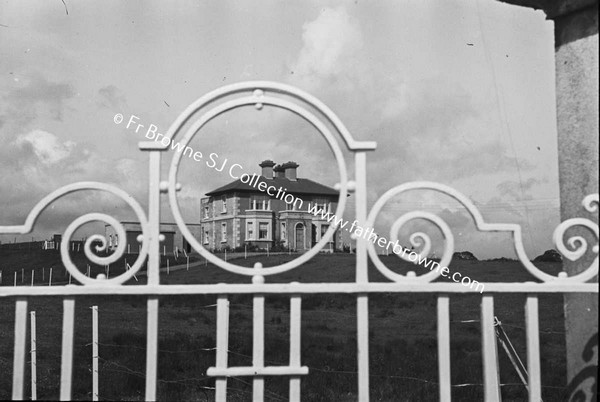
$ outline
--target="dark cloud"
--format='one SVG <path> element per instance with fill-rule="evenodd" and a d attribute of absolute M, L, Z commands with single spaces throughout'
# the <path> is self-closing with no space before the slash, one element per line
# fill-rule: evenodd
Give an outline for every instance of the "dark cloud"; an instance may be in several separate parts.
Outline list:
<path fill-rule="evenodd" d="M 100 106 L 108 108 L 119 109 L 126 103 L 126 97 L 122 93 L 120 89 L 113 85 L 109 85 L 99 89 L 98 92 L 100 99 L 98 103 Z"/>
<path fill-rule="evenodd" d="M 39 74 L 33 74 L 29 80 L 23 80 L 25 83 L 15 88 L 8 89 L 5 95 L 1 97 L 0 108 L 0 129 L 10 134 L 13 138 L 25 130 L 39 117 L 53 120 L 62 121 L 66 101 L 72 98 L 75 94 L 73 87 L 67 83 L 63 83 L 51 82 Z M 7 135 L 5 141 L 9 139 Z"/>

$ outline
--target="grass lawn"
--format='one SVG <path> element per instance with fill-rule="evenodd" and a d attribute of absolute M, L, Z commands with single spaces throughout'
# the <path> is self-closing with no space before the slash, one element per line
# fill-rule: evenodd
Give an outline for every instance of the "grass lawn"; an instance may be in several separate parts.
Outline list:
<path fill-rule="evenodd" d="M 406 401 L 439 400 L 437 380 L 436 296 L 420 294 L 377 294 L 369 297 L 370 367 L 371 398 L 375 401 Z M 100 320 L 100 400 L 142 400 L 144 395 L 146 325 L 146 303 L 143 297 L 78 297 L 77 301 L 73 390 L 73 399 L 91 399 L 91 305 L 98 305 Z M 214 379 L 205 376 L 206 369 L 215 363 L 215 297 L 198 295 L 161 297 L 159 317 L 158 396 L 160 400 L 213 400 Z M 356 298 L 348 295 L 306 295 L 302 301 L 302 364 L 309 367 L 309 374 L 302 379 L 302 399 L 309 401 L 353 401 L 357 399 L 356 324 Z M 457 400 L 483 400 L 479 295 L 451 296 L 451 347 L 453 398 Z M 58 399 L 59 392 L 62 303 L 61 298 L 30 298 L 29 307 L 37 316 L 38 399 Z M 544 401 L 562 400 L 566 379 L 563 311 L 562 295 L 540 296 L 540 330 L 543 395 Z M 318 256 L 293 271 L 267 278 L 267 282 L 350 282 L 354 280 L 354 255 L 336 254 Z M 289 297 L 271 296 L 266 298 L 266 364 L 286 365 L 289 358 Z M 252 352 L 252 296 L 231 296 L 229 366 L 250 365 Z M 2 250 L 0 254 L 0 268 L 3 272 L 3 286 L 12 286 L 16 270 L 20 281 L 21 269 L 28 271 L 54 266 L 58 281 L 65 282 L 64 269 L 56 251 L 40 251 L 24 254 Z M 0 382 L 0 399 L 9 399 L 11 394 L 12 361 L 14 329 L 14 299 L 0 298 Z M 519 263 L 510 261 L 492 262 L 456 261 L 450 268 L 479 281 L 524 281 L 533 279 Z M 495 297 L 496 314 L 524 362 L 526 358 L 524 320 L 524 295 L 505 294 Z M 236 282 L 249 283 L 250 278 L 231 274 L 194 257 L 202 264 L 189 269 L 161 273 L 161 282 L 166 284 Z M 503 400 L 527 400 L 526 392 L 502 348 L 498 348 Z M 251 377 L 229 379 L 228 399 L 234 401 L 251 401 Z M 287 400 L 288 378 L 266 378 L 266 400 Z M 251 266 L 259 260 L 266 266 L 279 264 L 295 256 L 279 255 L 235 260 L 238 265 Z M 393 255 L 381 259 L 401 272 L 418 269 L 401 262 Z M 385 281 L 372 265 L 368 274 L 371 281 Z M 560 270 L 560 264 L 544 263 L 542 269 L 554 273 Z M 29 398 L 29 367 L 27 367 L 25 398 Z M 78 265 L 85 267 L 83 255 L 73 256 Z M 115 273 L 125 262 L 120 260 L 110 268 Z M 92 267 L 93 273 L 104 272 L 105 267 Z M 131 284 L 143 284 L 146 277 L 140 277 Z M 30 285 L 31 275 L 26 275 L 23 285 Z M 170 267 L 183 261 L 170 261 Z"/>

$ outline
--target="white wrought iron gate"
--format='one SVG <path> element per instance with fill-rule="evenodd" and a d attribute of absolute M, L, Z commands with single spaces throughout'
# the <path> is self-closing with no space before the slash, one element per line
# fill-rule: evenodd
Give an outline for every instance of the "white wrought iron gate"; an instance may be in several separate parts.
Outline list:
<path fill-rule="evenodd" d="M 14 300 L 16 308 L 12 399 L 23 399 L 28 298 L 38 296 L 57 296 L 63 298 L 63 320 L 60 397 L 63 401 L 71 398 L 75 303 L 78 295 L 133 295 L 147 297 L 146 400 L 156 400 L 159 297 L 167 295 L 217 295 L 217 340 L 216 363 L 206 373 L 216 378 L 216 399 L 220 401 L 227 399 L 227 376 L 249 376 L 253 378 L 253 400 L 263 400 L 265 376 L 289 376 L 289 400 L 300 401 L 300 380 L 310 370 L 301 364 L 300 345 L 302 296 L 308 294 L 353 294 L 356 298 L 358 377 L 358 397 L 360 401 L 369 401 L 369 295 L 382 292 L 411 293 L 433 293 L 437 295 L 438 372 L 440 400 L 449 401 L 451 395 L 449 302 L 452 295 L 479 292 L 456 283 L 432 282 L 441 272 L 432 271 L 423 275 L 394 273 L 380 260 L 372 243 L 361 237 L 356 238 L 355 282 L 351 283 L 267 283 L 268 276 L 298 268 L 326 246 L 334 234 L 335 228 L 332 224 L 324 236 L 312 249 L 293 260 L 278 266 L 264 267 L 258 262 L 252 269 L 223 260 L 207 251 L 192 234 L 183 220 L 176 196 L 181 187 L 176 178 L 182 153 L 174 153 L 167 179 L 161 176 L 161 155 L 169 146 L 153 141 L 139 143 L 140 150 L 149 153 L 149 206 L 147 212 L 126 192 L 107 184 L 94 182 L 79 182 L 58 189 L 40 201 L 31 211 L 23 225 L 0 227 L 0 233 L 30 233 L 37 218 L 51 202 L 69 193 L 88 190 L 107 191 L 124 200 L 134 211 L 142 227 L 140 254 L 130 270 L 110 280 L 105 277 L 89 278 L 78 270 L 69 257 L 68 244 L 75 230 L 87 222 L 100 221 L 113 226 L 120 238 L 126 239 L 123 225 L 107 214 L 92 213 L 79 217 L 66 228 L 61 245 L 61 256 L 66 268 L 82 286 L 24 287 L 1 287 L 0 294 L 4 301 Z M 232 109 L 250 106 L 260 111 L 265 105 L 287 110 L 303 118 L 321 133 L 335 156 L 341 178 L 337 187 L 340 193 L 336 216 L 343 217 L 347 194 L 353 191 L 356 201 L 355 220 L 363 227 L 372 227 L 379 212 L 392 197 L 403 192 L 421 189 L 435 190 L 454 198 L 466 208 L 480 231 L 510 232 L 516 252 L 522 264 L 540 282 L 512 283 L 485 283 L 485 292 L 481 300 L 481 326 L 485 401 L 500 400 L 494 320 L 494 296 L 503 293 L 520 293 L 528 295 L 524 307 L 526 320 L 529 401 L 541 401 L 540 352 L 538 310 L 538 295 L 546 293 L 598 293 L 598 283 L 587 283 L 598 274 L 598 243 L 590 248 L 596 256 L 587 270 L 569 277 L 564 272 L 555 277 L 544 272 L 531 263 L 523 248 L 521 227 L 517 225 L 487 223 L 473 203 L 458 191 L 441 184 L 429 182 L 406 183 L 391 189 L 376 202 L 371 211 L 367 211 L 367 153 L 376 149 L 374 141 L 356 141 L 335 114 L 318 99 L 293 87 L 273 82 L 245 82 L 224 87 L 207 94 L 192 104 L 176 119 L 165 136 L 186 146 L 197 132 L 212 119 Z M 162 285 L 159 276 L 160 243 L 165 239 L 160 233 L 160 196 L 167 193 L 176 223 L 191 247 L 216 266 L 231 272 L 252 277 L 252 284 L 212 284 Z M 266 366 L 264 359 L 264 297 L 271 294 L 290 295 L 290 353 L 288 366 Z M 229 316 L 228 297 L 235 294 L 253 294 L 253 366 L 229 368 L 227 359 Z M 580 225 L 589 228 L 598 239 L 598 224 L 589 219 L 579 218 L 562 222 L 554 232 L 554 243 L 564 257 L 573 260 L 582 258 L 589 250 L 584 237 L 574 237 L 564 240 L 567 228 Z M 395 231 L 407 221 L 418 218 L 427 220 L 438 226 L 445 238 L 445 249 L 439 265 L 448 267 L 454 251 L 453 231 L 438 216 L 422 211 L 414 211 L 400 217 L 393 225 Z M 105 265 L 115 261 L 125 253 L 125 242 L 120 242 L 114 253 L 104 258 L 94 254 L 92 243 L 99 240 L 106 248 L 108 242 L 102 235 L 89 237 L 85 244 L 85 254 L 93 263 Z M 138 271 L 147 258 L 148 282 L 146 286 L 121 286 Z M 370 282 L 366 271 L 369 258 L 390 282 Z M 354 156 L 354 173 L 348 172 L 340 145 L 345 145 Z M 598 211 L 598 193 L 583 199 L 584 208 L 591 213 Z M 185 124 L 190 122 L 188 130 L 182 133 Z"/>

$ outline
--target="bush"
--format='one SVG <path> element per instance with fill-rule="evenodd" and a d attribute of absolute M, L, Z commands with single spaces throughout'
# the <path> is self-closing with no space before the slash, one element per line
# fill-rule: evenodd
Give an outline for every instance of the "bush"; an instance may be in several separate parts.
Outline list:
<path fill-rule="evenodd" d="M 284 251 L 288 251 L 287 247 L 283 241 L 282 240 L 279 240 L 275 241 L 271 249 L 271 251 L 278 252 Z"/>

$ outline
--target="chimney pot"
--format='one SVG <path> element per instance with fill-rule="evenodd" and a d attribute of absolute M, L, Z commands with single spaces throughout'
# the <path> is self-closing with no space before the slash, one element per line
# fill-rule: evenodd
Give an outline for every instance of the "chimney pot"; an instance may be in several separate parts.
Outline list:
<path fill-rule="evenodd" d="M 276 178 L 284 178 L 285 176 L 285 170 L 282 165 L 276 165 L 273 170 Z"/>
<path fill-rule="evenodd" d="M 295 181 L 297 180 L 297 172 L 296 168 L 300 166 L 296 163 L 292 161 L 289 161 L 280 166 L 285 170 L 285 176 L 288 180 Z"/>
<path fill-rule="evenodd" d="M 272 179 L 273 177 L 273 168 L 276 164 L 271 160 L 263 160 L 259 165 L 262 169 L 261 175 L 266 178 L 268 179 Z"/>

